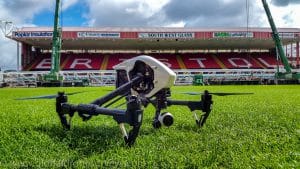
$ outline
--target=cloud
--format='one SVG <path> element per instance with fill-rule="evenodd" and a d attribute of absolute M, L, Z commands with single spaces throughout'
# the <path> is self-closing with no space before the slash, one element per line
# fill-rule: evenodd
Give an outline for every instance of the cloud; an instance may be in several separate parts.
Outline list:
<path fill-rule="evenodd" d="M 78 4 L 78 0 L 62 0 L 62 10 L 65 10 L 70 7 L 76 4 L 77 2 Z"/>
<path fill-rule="evenodd" d="M 185 22 L 185 26 L 190 27 L 245 27 L 247 24 L 246 1 L 236 0 L 184 0 L 186 1 L 178 0 L 172 0 L 161 9 L 165 16 L 165 22 L 178 22 L 183 21 Z M 254 18 L 258 18 L 257 16 L 261 14 L 261 11 L 257 7 L 255 1 L 248 1 L 251 8 L 250 15 L 249 14 L 250 22 Z M 256 19 L 256 23 L 260 22 L 260 18 L 258 21 Z"/>
<path fill-rule="evenodd" d="M 35 15 L 36 15 L 46 10 L 53 11 L 55 3 L 55 1 L 51 0 L 0 0 L 0 20 L 9 21 L 16 25 L 17 27 L 30 26 L 36 26 L 32 22 Z M 17 59 L 17 51 L 16 42 L 8 39 L 4 36 L 2 32 L 0 32 L 0 67 L 7 69 L 16 68 L 17 62 L 16 57 Z M 78 2 L 78 0 L 63 0 L 63 9 L 67 9 Z M 0 23 L 2 27 L 4 23 Z"/>
<path fill-rule="evenodd" d="M 165 3 L 170 0 L 143 1 L 139 0 L 100 0 L 102 1 L 96 0 L 86 0 L 88 5 L 89 11 L 86 16 L 89 20 L 89 25 L 92 26 L 155 26 L 151 24 L 156 23 L 153 17 L 161 8 Z"/>
<path fill-rule="evenodd" d="M 293 12 L 291 12 L 287 14 L 282 17 L 282 18 L 286 25 L 290 25 L 289 24 L 294 22 L 293 18 L 292 17 Z"/>
<path fill-rule="evenodd" d="M 15 24 L 19 25 L 17 24 L 31 23 L 34 16 L 36 14 L 44 10 L 49 10 L 53 7 L 53 3 L 51 1 L 45 0 L 25 0 L 27 1 L 21 0 L 13 0 L 15 1 L 7 0 L 2 0 L 0 3 L 0 15 L 1 19 L 3 19 L 11 21 Z"/>
<path fill-rule="evenodd" d="M 1 50 L 0 57 L 0 68 L 5 69 L 14 69 L 16 68 L 17 48 L 16 42 L 14 42 L 11 40 L 5 38 L 1 32 L 0 39 L 0 52 Z"/>
<path fill-rule="evenodd" d="M 290 4 L 300 4 L 300 0 L 274 0 L 270 1 L 273 2 L 271 3 L 277 6 L 288 6 Z"/>
<path fill-rule="evenodd" d="M 299 20 L 300 16 L 299 9 L 300 11 L 300 4 L 298 4 L 294 2 L 287 2 L 290 4 L 287 6 L 278 6 L 272 5 L 273 3 L 274 2 L 270 3 L 269 2 L 271 12 L 274 20 L 277 27 L 287 27 L 300 28 L 300 22 L 296 22 Z M 265 16 L 264 18 L 266 18 Z"/>
<path fill-rule="evenodd" d="M 244 0 L 189 0 L 181 1 L 183 0 L 163 0 L 151 1 L 131 0 L 125 0 L 121 1 L 117 0 L 86 0 L 89 11 L 86 15 L 86 17 L 89 21 L 89 26 L 143 26 L 141 27 L 150 26 L 174 26 L 197 27 L 239 27 L 247 25 L 246 18 L 247 17 L 246 10 L 246 5 Z M 253 8 L 249 17 L 254 18 L 255 22 L 253 24 L 261 25 L 263 22 L 259 16 L 263 12 L 257 6 L 257 2 L 249 0 L 250 5 Z"/>
<path fill-rule="evenodd" d="M 95 0 L 86 0 L 89 12 L 85 15 L 88 21 L 88 26 L 137 26 L 141 27 L 150 26 L 173 26 L 196 27 L 246 27 L 247 25 L 251 27 L 268 27 L 269 25 L 267 19 L 261 0 L 248 0 L 249 4 L 249 21 L 247 24 L 246 0 L 186 0 L 158 0 L 149 2 L 145 0 Z M 284 8 L 285 12 L 278 11 L 279 9 L 272 10 L 272 15 L 275 15 L 274 20 L 278 20 L 277 18 L 281 19 L 277 22 L 279 27 L 285 27 L 295 24 L 297 9 L 295 12 L 294 7 L 300 0 L 273 0 L 269 1 L 270 8 L 276 8 L 272 4 L 281 2 L 281 6 L 285 3 L 295 5 Z M 290 9 L 293 9 L 293 15 L 288 17 Z M 278 12 L 281 16 L 277 15 Z"/>

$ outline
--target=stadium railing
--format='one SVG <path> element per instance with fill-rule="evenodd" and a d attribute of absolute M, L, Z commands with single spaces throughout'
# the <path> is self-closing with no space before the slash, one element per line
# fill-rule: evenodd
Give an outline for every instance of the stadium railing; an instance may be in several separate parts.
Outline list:
<path fill-rule="evenodd" d="M 262 84 L 269 83 L 275 80 L 276 69 L 209 69 L 205 70 L 201 69 L 177 69 L 173 71 L 177 74 L 177 78 L 174 85 L 192 85 L 194 75 L 199 74 L 203 74 L 203 79 L 206 84 L 228 84 L 232 83 L 241 84 Z M 102 86 L 115 85 L 115 71 L 111 70 L 103 70 L 99 71 L 61 71 L 60 74 L 64 77 L 64 81 L 69 83 L 81 81 L 85 79 L 89 81 L 89 86 Z M 6 86 L 15 87 L 26 87 L 37 86 L 41 79 L 42 75 L 50 73 L 47 71 L 30 71 L 26 72 L 18 72 L 0 73 L 0 83 L 2 75 L 2 84 L 6 84 Z M 300 72 L 300 68 L 294 71 Z"/>

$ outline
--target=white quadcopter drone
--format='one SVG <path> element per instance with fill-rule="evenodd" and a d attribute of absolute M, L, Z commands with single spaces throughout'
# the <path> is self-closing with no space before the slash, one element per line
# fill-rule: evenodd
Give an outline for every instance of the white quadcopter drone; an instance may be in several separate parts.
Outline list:
<path fill-rule="evenodd" d="M 142 124 L 143 115 L 143 111 L 142 107 L 146 107 L 150 103 L 154 106 L 156 110 L 154 118 L 152 123 L 154 128 L 159 128 L 163 125 L 167 126 L 171 126 L 174 120 L 172 114 L 168 112 L 161 113 L 162 110 L 172 105 L 183 105 L 188 107 L 194 114 L 198 126 L 202 127 L 204 124 L 211 111 L 212 97 L 206 90 L 201 97 L 201 101 L 190 101 L 172 100 L 169 98 L 171 95 L 170 89 L 174 84 L 176 77 L 175 73 L 161 62 L 149 56 L 143 55 L 125 61 L 113 67 L 117 71 L 116 89 L 108 94 L 88 104 L 79 104 L 77 105 L 69 104 L 67 97 L 63 92 L 59 92 L 56 98 L 56 110 L 60 118 L 61 123 L 65 129 L 70 129 L 70 120 L 73 116 L 75 112 L 85 121 L 90 119 L 93 116 L 100 115 L 100 114 L 112 116 L 115 121 L 119 124 L 126 144 L 130 146 L 135 142 Z M 107 108 L 111 105 L 124 97 L 126 97 L 127 109 L 125 110 Z M 133 127 L 128 134 L 124 126 L 124 122 Z M 200 109 L 203 113 L 199 118 L 195 111 Z M 104 106 L 107 102 L 108 104 Z"/>

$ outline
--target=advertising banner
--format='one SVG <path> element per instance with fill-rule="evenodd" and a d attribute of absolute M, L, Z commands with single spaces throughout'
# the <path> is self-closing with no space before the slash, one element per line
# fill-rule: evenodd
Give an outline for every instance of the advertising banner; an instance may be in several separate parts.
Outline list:
<path fill-rule="evenodd" d="M 77 32 L 77 37 L 80 38 L 120 38 L 120 33 L 110 32 Z"/>
<path fill-rule="evenodd" d="M 227 38 L 225 37 L 234 38 L 241 38 L 248 37 L 253 38 L 254 36 L 253 32 L 214 32 L 213 35 L 213 37 L 218 38 Z"/>
<path fill-rule="evenodd" d="M 170 33 L 166 33 L 163 32 L 159 33 L 140 33 L 138 34 L 138 38 L 156 39 L 191 39 L 195 38 L 195 33 L 193 32 L 184 32 Z"/>
<path fill-rule="evenodd" d="M 13 32 L 13 37 L 24 38 L 28 38 L 28 37 L 32 38 L 41 37 L 52 37 L 53 35 L 53 33 L 51 32 Z"/>
<path fill-rule="evenodd" d="M 283 32 L 279 32 L 279 34 L 280 38 L 284 38 L 291 39 L 295 38 L 295 33 Z"/>

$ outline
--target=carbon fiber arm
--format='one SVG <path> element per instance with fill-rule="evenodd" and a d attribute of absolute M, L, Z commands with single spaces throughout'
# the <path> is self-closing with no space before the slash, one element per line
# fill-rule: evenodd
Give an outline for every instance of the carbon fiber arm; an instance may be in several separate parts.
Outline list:
<path fill-rule="evenodd" d="M 139 98 L 135 96 L 129 96 L 127 99 L 127 110 L 114 109 L 102 108 L 97 105 L 93 104 L 81 104 L 75 105 L 67 103 L 67 96 L 64 95 L 64 93 L 60 93 L 56 99 L 56 110 L 60 119 L 62 126 L 66 129 L 70 129 L 71 123 L 70 125 L 71 119 L 76 111 L 83 120 L 87 116 L 108 115 L 113 117 L 114 120 L 120 125 L 125 142 L 125 144 L 129 146 L 133 145 L 138 135 L 141 124 L 142 126 L 143 111 L 141 108 L 141 103 Z M 124 127 L 124 123 L 128 124 L 132 127 L 128 135 Z M 68 119 L 69 116 L 69 121 Z"/>

